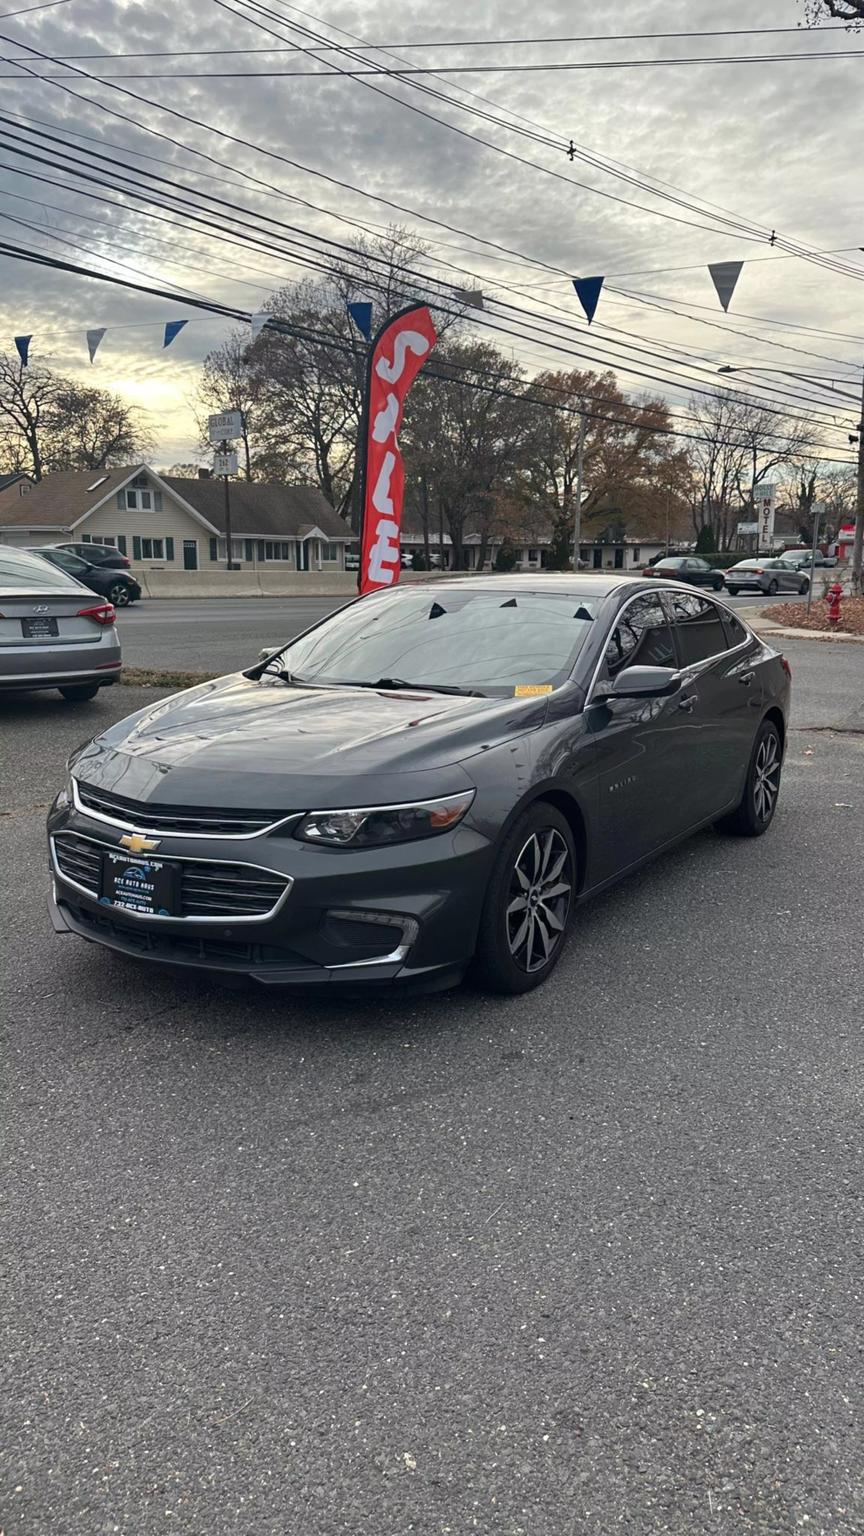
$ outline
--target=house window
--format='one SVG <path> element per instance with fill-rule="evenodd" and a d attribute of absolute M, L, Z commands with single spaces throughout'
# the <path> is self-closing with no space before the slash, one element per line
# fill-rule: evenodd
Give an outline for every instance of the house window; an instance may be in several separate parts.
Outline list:
<path fill-rule="evenodd" d="M 232 562 L 239 561 L 243 559 L 243 540 L 232 539 L 231 543 L 232 551 L 230 558 Z M 221 537 L 218 542 L 218 558 L 228 560 L 227 545 L 227 540 Z"/>
<path fill-rule="evenodd" d="M 87 533 L 82 533 L 81 537 L 81 541 L 85 543 L 91 542 L 91 535 Z"/>
<path fill-rule="evenodd" d="M 145 477 L 139 476 L 122 492 L 118 493 L 118 505 L 121 509 L 148 512 L 162 510 L 162 492 L 151 488 Z"/>
<path fill-rule="evenodd" d="M 287 541 L 265 541 L 265 560 L 274 562 L 291 561 L 293 552 L 292 544 Z"/>
<path fill-rule="evenodd" d="M 638 563 L 640 559 L 640 555 L 641 551 L 639 546 L 634 546 L 632 550 L 632 559 L 634 564 Z"/>
<path fill-rule="evenodd" d="M 165 559 L 164 543 L 163 539 L 142 537 L 141 543 L 142 559 L 148 559 L 161 560 Z"/>
<path fill-rule="evenodd" d="M 336 562 L 339 558 L 339 545 L 327 542 L 323 542 L 321 546 L 321 557 L 324 562 Z"/>

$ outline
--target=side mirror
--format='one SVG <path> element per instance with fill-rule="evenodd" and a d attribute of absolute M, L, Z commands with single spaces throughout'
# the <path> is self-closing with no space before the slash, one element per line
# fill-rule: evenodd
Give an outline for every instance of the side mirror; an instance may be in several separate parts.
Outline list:
<path fill-rule="evenodd" d="M 278 643 L 274 643 L 259 650 L 258 657 L 258 663 L 262 662 L 284 648 L 287 642 L 283 642 L 281 648 Z"/>
<path fill-rule="evenodd" d="M 650 666 L 633 666 L 622 671 L 614 681 L 601 690 L 595 692 L 594 699 L 669 697 L 679 690 L 682 682 L 682 676 L 676 669 Z"/>

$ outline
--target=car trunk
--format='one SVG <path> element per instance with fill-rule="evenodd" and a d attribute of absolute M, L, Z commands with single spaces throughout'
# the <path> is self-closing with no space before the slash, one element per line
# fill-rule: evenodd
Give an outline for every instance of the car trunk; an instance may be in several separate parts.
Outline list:
<path fill-rule="evenodd" d="M 30 645 L 36 648 L 47 643 L 52 645 L 98 643 L 103 632 L 102 627 L 89 618 L 81 616 L 83 610 L 105 605 L 105 600 L 87 591 L 60 591 L 56 589 L 43 591 L 33 590 L 0 589 L 0 646 L 13 646 L 19 650 Z"/>

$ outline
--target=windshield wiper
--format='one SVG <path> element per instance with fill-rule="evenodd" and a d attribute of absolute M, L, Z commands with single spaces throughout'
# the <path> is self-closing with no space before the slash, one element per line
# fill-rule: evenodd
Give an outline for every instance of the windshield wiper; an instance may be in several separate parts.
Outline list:
<path fill-rule="evenodd" d="M 452 685 L 434 684 L 407 681 L 402 679 L 391 677 L 385 677 L 373 682 L 351 682 L 348 686 L 376 689 L 388 689 L 416 691 L 474 697 L 486 696 L 479 690 Z"/>

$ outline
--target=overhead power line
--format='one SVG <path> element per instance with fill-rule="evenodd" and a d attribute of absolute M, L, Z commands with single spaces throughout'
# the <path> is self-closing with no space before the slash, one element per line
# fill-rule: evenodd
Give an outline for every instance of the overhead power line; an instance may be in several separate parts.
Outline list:
<path fill-rule="evenodd" d="M 228 141 L 241 144 L 245 147 L 306 171 L 331 183 L 356 192 L 367 198 L 374 195 L 322 173 L 303 166 L 283 155 L 247 141 L 168 106 L 118 86 L 111 88 L 123 95 L 176 117 L 181 120 L 217 134 Z M 137 119 L 98 102 L 89 103 L 88 98 L 83 97 L 64 83 L 56 82 L 56 87 L 78 101 L 85 101 L 119 120 L 127 122 L 138 128 L 206 161 L 231 173 L 234 168 L 228 167 L 216 157 L 191 145 L 185 144 L 171 135 L 143 124 Z M 377 200 L 381 201 L 387 206 L 394 206 L 400 211 L 441 227 L 477 243 L 492 247 L 505 255 L 509 255 L 521 262 L 535 267 L 539 266 L 552 273 L 561 273 L 566 276 L 562 269 L 498 245 L 468 231 L 458 230 L 428 216 L 418 214 L 412 210 L 379 197 Z M 247 172 L 238 172 L 251 184 L 282 197 L 286 196 L 283 190 Z M 50 60 L 50 56 L 26 44 L 33 55 L 44 60 Z M 76 71 L 83 79 L 88 80 L 92 78 L 86 71 Z M 296 199 L 306 206 L 313 207 L 318 206 L 305 199 Z M 357 227 L 357 221 L 347 220 Z M 344 219 L 345 215 L 335 215 Z M 613 360 L 607 359 L 607 364 Z M 12 41 L 6 37 L 7 42 Z"/>
<path fill-rule="evenodd" d="M 272 250 L 274 238 L 282 241 L 278 252 L 294 260 L 301 251 L 303 262 L 328 275 L 333 270 L 334 252 L 330 249 L 321 250 L 308 245 L 309 237 L 320 246 L 333 246 L 323 237 L 315 236 L 268 215 L 257 216 L 214 194 L 183 196 L 190 190 L 154 173 L 130 166 L 116 157 L 92 151 L 88 161 L 81 161 L 63 147 L 63 140 L 56 135 L 37 130 L 37 136 L 50 142 L 39 155 L 38 146 L 24 148 L 31 141 L 6 129 L 6 141 L 13 153 L 24 160 L 69 173 L 97 186 L 122 191 L 125 195 L 192 219 L 221 240 L 226 214 L 246 231 L 245 241 L 258 249 Z M 668 378 L 669 365 L 679 363 L 679 358 L 629 340 L 612 344 L 652 360 L 659 359 L 664 369 L 664 376 L 646 371 L 644 365 L 634 367 L 630 359 L 603 353 L 603 338 L 587 337 L 571 323 L 562 328 L 571 332 L 580 342 L 580 356 L 662 384 L 694 386 L 692 379 Z M 535 327 L 535 333 L 526 338 L 546 346 L 555 345 L 546 335 L 536 336 L 536 326 L 551 323 L 528 310 L 506 305 L 524 329 L 526 323 Z M 335 256 L 342 264 L 354 262 L 362 282 L 370 260 L 361 256 L 350 246 L 338 245 Z M 787 386 L 774 385 L 771 391 L 786 400 L 801 400 L 811 408 L 818 402 Z M 696 363 L 697 372 L 708 372 L 714 384 L 714 367 Z M 518 331 L 499 327 L 494 327 L 506 335 L 527 339 Z M 260 231 L 260 218 L 275 226 L 275 231 Z M 562 323 L 554 321 L 556 338 L 560 338 Z M 684 360 L 685 367 L 692 371 L 694 364 L 690 358 Z M 490 322 L 478 317 L 475 323 L 484 327 Z M 449 292 L 444 297 L 444 307 L 453 300 Z M 156 181 L 158 197 L 147 182 Z M 425 293 L 429 283 L 441 280 L 425 279 Z M 298 245 L 295 235 L 306 237 Z M 316 259 L 310 261 L 308 253 L 314 253 Z M 441 295 L 435 300 L 441 307 Z M 103 162 L 93 169 L 93 162 Z"/>
<path fill-rule="evenodd" d="M 20 262 L 78 275 L 151 296 L 166 299 L 228 318 L 249 323 L 252 319 L 248 312 L 207 300 L 193 297 L 182 297 L 161 288 L 142 285 L 50 256 L 0 241 L 0 254 Z M 276 317 L 270 323 L 274 331 L 304 339 L 312 339 L 354 356 L 360 355 L 358 348 L 335 340 L 330 336 Z M 579 408 L 569 408 L 531 397 L 529 393 L 501 390 L 496 387 L 489 392 L 555 410 L 564 410 L 568 414 L 580 414 Z M 686 433 L 670 427 L 649 428 L 659 435 L 677 437 L 697 441 L 715 441 L 704 434 Z M 633 425 L 633 406 L 626 417 L 613 417 L 590 411 L 584 412 L 589 418 L 613 421 L 626 425 Z M 427 364 L 424 370 L 427 376 L 445 379 L 452 376 L 452 366 L 446 363 L 443 370 Z M 826 463 L 823 454 L 802 453 L 799 457 L 809 460 L 816 459 Z M 484 386 L 472 380 L 469 387 L 482 390 Z M 729 446 L 743 447 L 740 441 L 730 441 Z M 848 463 L 850 459 L 826 461 Z"/>

